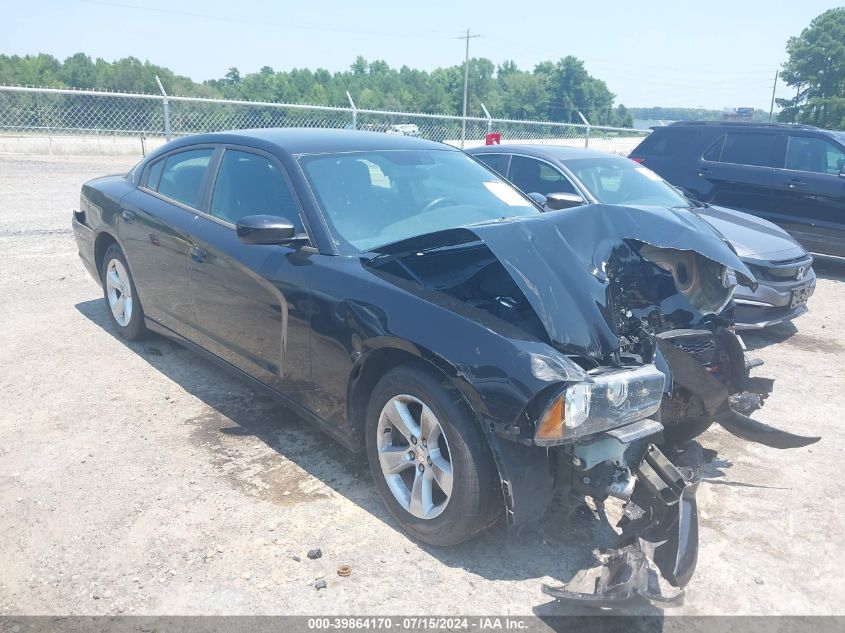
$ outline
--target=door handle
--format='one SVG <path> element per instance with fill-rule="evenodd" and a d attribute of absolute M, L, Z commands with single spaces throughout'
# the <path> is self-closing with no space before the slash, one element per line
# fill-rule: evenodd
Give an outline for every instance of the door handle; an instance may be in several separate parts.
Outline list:
<path fill-rule="evenodd" d="M 124 220 L 128 223 L 130 223 L 134 220 L 136 216 L 135 213 L 129 210 L 123 210 L 122 212 L 122 216 Z"/>
<path fill-rule="evenodd" d="M 190 247 L 190 256 L 192 260 L 198 263 L 203 263 L 205 258 L 207 255 L 207 250 L 194 246 Z"/>
<path fill-rule="evenodd" d="M 806 182 L 799 179 L 791 179 L 787 181 L 789 187 L 792 188 L 801 187 L 807 184 L 806 183 Z"/>
<path fill-rule="evenodd" d="M 708 168 L 704 167 L 700 167 L 698 170 L 699 174 L 710 174 L 711 172 L 712 171 Z"/>

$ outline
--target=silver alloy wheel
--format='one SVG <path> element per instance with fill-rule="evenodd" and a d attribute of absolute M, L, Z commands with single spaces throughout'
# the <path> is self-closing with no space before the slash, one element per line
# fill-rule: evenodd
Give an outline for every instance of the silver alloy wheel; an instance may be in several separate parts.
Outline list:
<path fill-rule="evenodd" d="M 107 294 L 109 305 L 116 322 L 122 327 L 126 327 L 131 320 L 133 308 L 131 290 L 128 273 L 120 260 L 113 258 L 109 262 L 106 271 L 105 278 Z"/>
<path fill-rule="evenodd" d="M 443 429 L 431 409 L 416 397 L 402 394 L 392 397 L 382 409 L 377 426 L 377 446 L 380 465 L 387 484 L 399 504 L 413 516 L 423 519 L 432 519 L 440 515 L 446 508 L 452 493 L 453 477 L 449 448 Z"/>

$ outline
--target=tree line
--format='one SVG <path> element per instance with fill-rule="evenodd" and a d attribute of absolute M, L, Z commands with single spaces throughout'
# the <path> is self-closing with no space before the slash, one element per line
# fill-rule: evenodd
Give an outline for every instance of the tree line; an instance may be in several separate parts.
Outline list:
<path fill-rule="evenodd" d="M 787 45 L 788 60 L 783 66 L 781 77 L 786 84 L 796 90 L 793 98 L 780 98 L 776 101 L 782 109 L 779 115 L 780 121 L 804 123 L 829 128 L 845 129 L 845 8 L 840 7 L 826 11 L 818 16 L 797 36 L 789 39 Z"/>
<path fill-rule="evenodd" d="M 397 69 L 380 60 L 369 61 L 359 56 L 347 70 L 333 73 L 325 69 L 277 71 L 267 65 L 256 72 L 242 75 L 237 68 L 232 68 L 221 78 L 197 82 L 163 67 L 131 57 L 110 62 L 78 53 L 62 61 L 50 55 L 0 55 L 0 84 L 61 87 L 158 94 L 157 75 L 168 93 L 174 95 L 340 106 L 348 106 L 347 91 L 352 95 L 357 107 L 364 109 L 384 109 L 456 115 L 462 111 L 464 68 L 460 65 L 426 71 L 403 66 Z M 483 117 L 482 102 L 494 117 L 581 123 L 579 111 L 594 125 L 632 126 L 632 118 L 623 104 L 615 105 L 615 96 L 603 81 L 589 74 L 582 60 L 568 55 L 555 62 L 545 61 L 528 70 L 519 69 L 512 60 L 497 65 L 487 58 L 472 58 L 469 63 L 469 95 L 468 114 Z"/>
<path fill-rule="evenodd" d="M 636 108 L 632 107 L 627 110 L 635 120 L 694 121 L 704 121 L 721 120 L 724 114 L 722 110 L 682 107 L 644 107 Z M 768 122 L 769 113 L 767 110 L 755 109 L 751 118 L 751 122 Z"/>

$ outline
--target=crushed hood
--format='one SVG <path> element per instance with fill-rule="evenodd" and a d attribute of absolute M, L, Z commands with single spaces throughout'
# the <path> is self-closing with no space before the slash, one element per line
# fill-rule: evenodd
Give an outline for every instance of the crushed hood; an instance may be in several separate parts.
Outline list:
<path fill-rule="evenodd" d="M 416 237 L 379 248 L 378 252 L 385 254 L 409 253 L 481 240 L 511 276 L 533 308 L 552 342 L 565 352 L 602 358 L 618 350 L 620 343 L 609 307 L 607 263 L 618 249 L 628 250 L 629 243 L 635 242 L 661 248 L 692 252 L 735 271 L 739 282 L 752 287 L 756 285 L 753 275 L 719 234 L 694 214 L 662 208 L 641 208 L 600 205 L 590 205 L 581 207 L 475 225 Z M 673 288 L 663 299 L 677 309 L 683 309 L 697 317 L 703 316 Z"/>
<path fill-rule="evenodd" d="M 614 250 L 632 239 L 655 247 L 694 252 L 734 270 L 744 284 L 755 285 L 753 275 L 720 236 L 694 214 L 662 208 L 638 208 L 602 205 L 591 205 L 519 219 L 469 227 L 490 249 L 512 275 L 545 326 L 551 339 L 566 349 L 602 356 L 618 348 L 619 341 L 608 320 L 605 265 Z"/>

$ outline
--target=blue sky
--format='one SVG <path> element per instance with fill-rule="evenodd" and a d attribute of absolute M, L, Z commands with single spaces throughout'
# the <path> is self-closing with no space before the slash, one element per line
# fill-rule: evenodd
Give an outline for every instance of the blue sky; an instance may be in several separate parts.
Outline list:
<path fill-rule="evenodd" d="M 266 0 L 181 0 L 0 0 L 0 52 L 9 54 L 50 53 L 62 59 L 78 51 L 109 60 L 130 55 L 169 67 L 196 80 L 220 77 L 233 65 L 243 74 L 267 65 L 277 70 L 298 67 L 323 67 L 333 71 L 345 68 L 358 56 L 427 69 L 463 62 L 464 42 L 455 38 L 468 27 L 484 36 L 471 41 L 471 54 L 499 62 L 511 58 L 522 68 L 569 54 L 582 58 L 593 75 L 605 80 L 620 102 L 630 106 L 682 106 L 716 108 L 741 105 L 768 108 L 774 72 L 784 60 L 787 37 L 799 34 L 812 18 L 837 4 L 818 0 L 722 1 L 576 2 L 416 0 L 412 1 Z M 777 96 L 784 96 L 792 90 L 780 85 Z"/>

